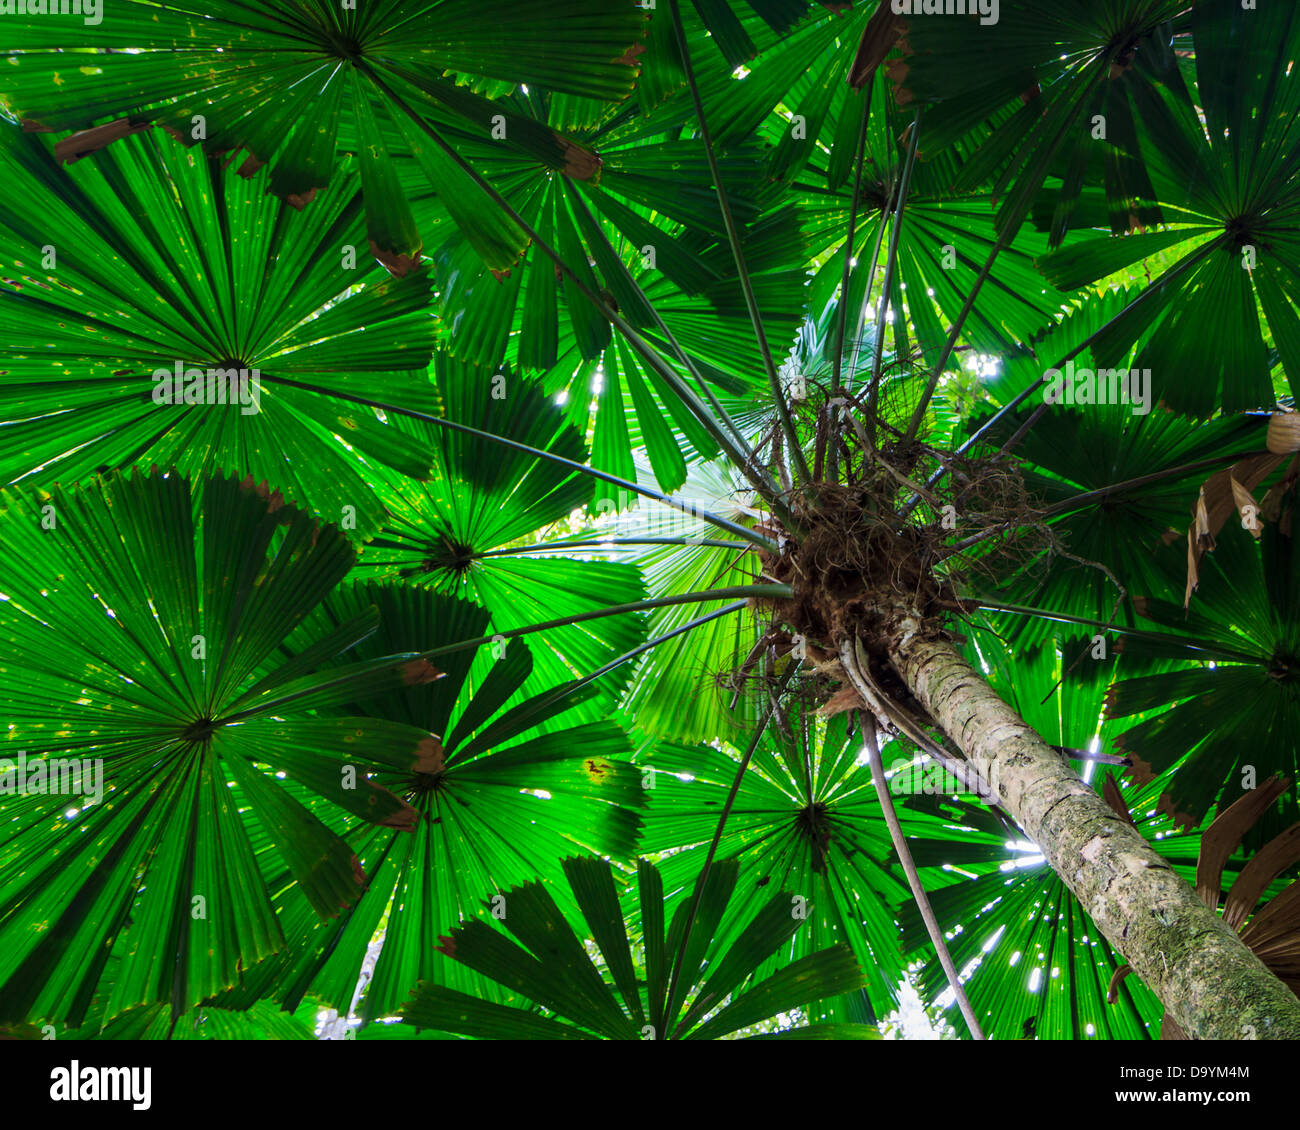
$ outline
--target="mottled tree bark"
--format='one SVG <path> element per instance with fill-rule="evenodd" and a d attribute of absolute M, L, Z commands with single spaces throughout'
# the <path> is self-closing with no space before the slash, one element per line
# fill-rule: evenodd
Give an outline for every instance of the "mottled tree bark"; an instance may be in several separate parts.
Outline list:
<path fill-rule="evenodd" d="M 906 613 L 894 618 L 889 651 L 895 668 L 930 715 L 970 758 L 991 769 L 988 774 L 1000 800 L 1075 895 L 1106 937 L 1164 1004 L 1167 1012 L 1192 1039 L 1300 1039 L 1300 1001 L 1242 942 L 1126 821 L 1120 819 L 972 668 L 950 642 Z"/>

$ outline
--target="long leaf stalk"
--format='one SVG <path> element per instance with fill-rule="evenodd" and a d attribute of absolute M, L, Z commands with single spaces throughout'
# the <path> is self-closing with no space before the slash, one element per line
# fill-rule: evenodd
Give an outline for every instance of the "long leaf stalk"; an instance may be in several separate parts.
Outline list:
<path fill-rule="evenodd" d="M 1048 506 L 1044 512 L 1045 517 L 1054 517 L 1104 500 L 1117 494 L 1135 490 L 1163 481 L 1239 461 L 1243 458 L 1245 453 L 1233 452 L 1170 468 L 1076 495 Z"/>
<path fill-rule="evenodd" d="M 845 244 L 838 305 L 836 313 L 836 333 L 832 364 L 831 400 L 839 397 L 846 340 L 849 288 L 853 264 L 853 252 L 860 202 L 867 130 L 870 114 L 870 92 L 865 96 L 856 145 L 852 198 Z M 826 429 L 818 433 L 814 466 L 814 475 L 819 475 L 823 467 L 828 436 L 833 436 L 837 429 L 838 405 L 832 404 L 827 410 L 829 419 Z"/>
<path fill-rule="evenodd" d="M 884 235 L 888 225 L 887 221 L 888 209 L 892 203 L 892 197 L 883 205 L 880 213 L 869 267 L 867 272 L 863 298 L 855 323 L 856 331 L 853 342 L 853 350 L 845 381 L 846 387 L 850 386 L 857 371 L 866 328 L 867 315 L 870 310 L 876 274 L 879 266 L 880 253 L 884 244 Z"/>
<path fill-rule="evenodd" d="M 981 1040 L 985 1038 L 980 1025 L 963 986 L 913 859 L 894 806 L 885 775 L 877 737 L 875 709 L 871 706 L 876 697 L 868 685 L 859 666 L 859 648 L 847 641 L 841 646 L 840 657 L 846 675 L 863 700 L 865 708 L 859 712 L 875 789 L 893 844 L 904 870 L 913 896 L 960 1010 L 974 1039 Z"/>
<path fill-rule="evenodd" d="M 653 610 L 670 606 L 737 597 L 770 599 L 787 599 L 793 594 L 790 586 L 777 584 L 754 585 L 726 587 L 608 606 L 604 608 L 455 643 L 419 653 L 420 658 L 430 659 L 500 640 L 507 640 L 534 633 L 615 615 Z"/>
<path fill-rule="evenodd" d="M 750 544 L 771 552 L 778 552 L 778 544 L 747 527 L 700 509 L 690 502 L 674 498 L 655 490 L 570 459 L 455 421 L 395 405 L 358 396 L 347 392 L 266 373 L 262 378 L 269 382 L 323 394 L 383 411 L 426 422 L 500 445 L 567 468 L 576 473 L 584 474 L 638 495 L 652 499 L 740 537 Z"/>
<path fill-rule="evenodd" d="M 905 439 L 908 443 L 918 435 L 926 411 L 954 350 L 966 320 L 973 309 L 980 290 L 990 274 L 996 259 L 1013 237 L 1007 228 L 996 240 L 960 311 L 951 328 L 943 350 L 930 375 L 908 426 Z"/>
<path fill-rule="evenodd" d="M 356 63 L 411 121 L 451 158 L 542 253 L 546 255 L 577 290 L 620 331 L 636 351 L 665 381 L 738 468 L 744 469 L 751 464 L 750 457 L 736 446 L 735 440 L 680 379 L 666 359 L 602 298 L 582 281 L 563 259 L 495 188 L 411 106 L 362 60 Z M 759 492 L 775 509 L 780 503 L 779 497 L 769 497 L 765 485 Z"/>
<path fill-rule="evenodd" d="M 580 193 L 575 191 L 569 197 L 582 210 L 592 226 L 605 242 L 626 283 L 633 288 L 651 314 L 657 327 L 682 365 L 694 379 L 700 392 L 719 421 L 731 434 L 744 458 L 740 471 L 762 496 L 774 502 L 781 492 L 759 463 L 757 453 L 708 385 L 692 357 L 682 346 L 628 268 L 622 257 L 616 251 Z"/>
<path fill-rule="evenodd" d="M 866 428 L 873 443 L 875 438 L 875 417 L 884 355 L 886 311 L 890 306 L 892 286 L 897 265 L 899 244 L 907 200 L 918 148 L 921 123 L 921 110 L 918 109 L 913 121 L 906 160 L 902 170 L 891 228 L 889 249 L 886 256 L 885 273 L 875 321 L 875 336 L 876 344 L 872 375 L 867 400 Z M 905 317 L 901 308 L 894 313 L 896 318 Z"/>
<path fill-rule="evenodd" d="M 742 550 L 750 548 L 747 543 L 714 539 L 682 536 L 678 537 L 615 538 L 549 542 L 528 546 L 522 546 L 485 551 L 474 556 L 476 560 L 498 557 L 523 556 L 555 550 L 567 550 L 575 548 L 603 548 L 609 546 L 634 546 L 669 545 L 681 547 L 703 547 Z"/>
<path fill-rule="evenodd" d="M 1173 467 L 1094 490 L 1080 493 L 1048 506 L 1041 514 L 1044 520 L 1066 514 L 1126 492 L 1131 492 L 1156 483 L 1237 462 L 1244 457 L 1242 452 L 1233 452 Z M 1013 528 L 1012 524 L 1006 523 L 981 531 L 944 548 L 941 552 L 945 557 L 965 550 L 985 540 Z"/>
<path fill-rule="evenodd" d="M 677 953 L 674 959 L 665 1015 L 667 1023 L 671 1023 L 676 1011 L 679 986 L 689 942 L 703 896 L 709 874 L 727 821 L 737 796 L 745 773 L 765 731 L 776 711 L 779 699 L 799 669 L 800 664 L 792 659 L 767 706 L 756 725 L 740 762 L 721 812 L 700 873 L 696 880 L 694 893 Z"/>
<path fill-rule="evenodd" d="M 861 189 L 865 159 L 865 143 L 870 113 L 870 98 L 866 97 L 864 104 L 856 145 L 853 190 L 849 219 L 844 247 L 844 261 L 841 275 L 840 298 L 836 315 L 836 332 L 835 347 L 832 362 L 832 397 L 839 394 L 846 343 L 849 288 L 854 261 L 853 248 L 861 199 Z"/>
<path fill-rule="evenodd" d="M 743 610 L 751 605 L 748 600 L 739 600 L 703 615 L 650 639 L 610 661 L 594 671 L 552 691 L 529 701 L 527 708 L 517 716 L 522 725 L 553 704 L 563 699 L 634 659 L 666 642 L 713 621 Z"/>
<path fill-rule="evenodd" d="M 885 231 L 887 226 L 886 217 L 889 201 L 882 207 L 878 221 L 870 263 L 867 272 L 862 302 L 855 323 L 856 330 L 853 342 L 853 350 L 846 378 L 836 395 L 845 395 L 857 371 L 866 325 L 867 314 L 869 310 Z M 839 447 L 837 431 L 837 419 L 832 417 L 833 423 L 829 433 L 829 447 L 827 459 L 827 479 L 835 482 L 838 475 Z"/>
<path fill-rule="evenodd" d="M 1054 610 L 976 597 L 974 601 L 980 609 L 1079 625 L 1101 631 L 1109 631 L 1154 644 L 1178 646 L 1190 653 L 1200 652 L 1208 659 L 1227 659 L 1247 663 L 1257 664 L 1262 660 L 1259 655 L 1215 644 L 1208 647 L 1197 642 L 1194 637 L 1161 633 Z"/>
<path fill-rule="evenodd" d="M 724 224 L 737 269 L 740 284 L 750 316 L 760 353 L 767 375 L 776 413 L 790 451 L 790 458 L 801 482 L 809 482 L 811 477 L 775 366 L 747 268 L 740 234 L 732 213 L 717 158 L 714 143 L 706 121 L 702 100 L 690 58 L 689 46 L 681 16 L 679 0 L 670 0 L 670 11 L 688 85 L 690 89 L 699 127 Z"/>
<path fill-rule="evenodd" d="M 1088 349 L 1122 319 L 1128 317 L 1152 296 L 1184 274 L 1221 246 L 1221 240 L 1214 240 L 1204 245 L 1180 264 L 1176 265 L 1103 326 L 1061 357 L 1052 368 L 1059 369 Z M 1030 384 L 1002 407 L 957 448 L 956 455 L 960 457 L 977 445 L 1005 419 L 1043 386 L 1040 378 Z M 950 470 L 946 463 L 932 474 L 925 484 L 931 487 Z M 914 495 L 900 512 L 905 518 L 920 500 Z M 1029 422 L 1030 427 L 1040 419 L 1047 405 L 1042 404 L 1031 415 Z M 1021 428 L 1014 438 L 1017 443 L 1027 429 Z M 1004 449 L 1008 449 L 1013 445 L 1008 443 Z"/>

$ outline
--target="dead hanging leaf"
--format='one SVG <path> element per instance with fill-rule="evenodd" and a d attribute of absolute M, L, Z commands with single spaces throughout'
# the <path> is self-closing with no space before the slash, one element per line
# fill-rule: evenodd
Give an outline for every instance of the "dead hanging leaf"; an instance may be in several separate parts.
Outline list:
<path fill-rule="evenodd" d="M 404 686 L 409 686 L 427 684 L 443 677 L 444 673 L 426 659 L 418 658 L 406 662 L 401 668 Z"/>
<path fill-rule="evenodd" d="M 372 238 L 369 243 L 372 255 L 395 277 L 406 277 L 418 269 L 421 259 L 421 250 L 417 249 L 413 254 L 398 253 L 381 249 Z"/>
<path fill-rule="evenodd" d="M 1242 525 L 1258 540 L 1262 533 L 1262 528 L 1259 518 L 1260 509 L 1252 493 L 1239 482 L 1236 477 L 1230 474 L 1229 479 L 1234 502 L 1242 521 Z"/>
<path fill-rule="evenodd" d="M 1266 904 L 1252 919 L 1240 935 L 1243 942 L 1276 972 L 1280 966 L 1291 970 L 1290 979 L 1300 978 L 1300 882 L 1295 882 Z M 1289 978 L 1280 973 L 1284 980 Z"/>
<path fill-rule="evenodd" d="M 854 709 L 861 708 L 862 700 L 857 691 L 851 686 L 845 686 L 836 691 L 829 700 L 818 709 L 818 715 L 825 718 L 830 718 Z"/>
<path fill-rule="evenodd" d="M 1211 476 L 1203 485 L 1193 512 L 1193 523 L 1188 531 L 1188 569 L 1184 608 L 1189 605 L 1191 596 L 1199 583 L 1199 566 L 1205 554 L 1214 550 L 1216 537 L 1233 513 L 1237 512 L 1242 490 L 1248 495 L 1284 461 L 1285 455 L 1266 452 L 1258 452 L 1246 456 L 1230 467 Z M 1255 501 L 1250 497 L 1249 504 L 1253 506 Z"/>
<path fill-rule="evenodd" d="M 854 59 L 848 72 L 847 81 L 852 88 L 860 91 L 873 79 L 877 70 L 888 54 L 895 48 L 906 31 L 906 25 L 900 16 L 894 13 L 891 5 L 881 3 L 865 27 Z M 891 72 L 891 82 L 895 78 Z M 900 106 L 904 102 L 899 98 Z"/>
<path fill-rule="evenodd" d="M 1260 515 L 1266 521 L 1279 525 L 1286 536 L 1290 537 L 1290 508 L 1284 508 L 1284 498 L 1294 487 L 1297 480 L 1300 476 L 1300 455 L 1296 455 L 1292 460 L 1282 478 L 1268 490 L 1260 506 Z"/>
<path fill-rule="evenodd" d="M 412 770 L 417 773 L 433 774 L 441 772 L 445 766 L 445 751 L 438 737 L 431 735 L 419 742 L 415 750 L 415 759 L 412 766 Z"/>
<path fill-rule="evenodd" d="M 1213 547 L 1212 538 L 1208 546 L 1201 545 L 1199 531 L 1200 525 L 1198 512 L 1197 524 L 1188 533 L 1188 567 L 1185 591 L 1184 608 L 1189 608 L 1191 595 L 1199 585 L 1199 563 L 1205 552 Z"/>
<path fill-rule="evenodd" d="M 1275 454 L 1289 454 L 1300 452 L 1300 412 L 1275 412 L 1270 419 L 1267 431 L 1266 446 L 1268 451 Z"/>
<path fill-rule="evenodd" d="M 1123 798 L 1122 793 L 1113 774 L 1108 772 L 1103 782 L 1102 794 L 1106 802 L 1116 814 L 1131 825 L 1136 826 L 1130 811 Z"/>
<path fill-rule="evenodd" d="M 55 143 L 54 154 L 59 163 L 70 165 L 122 138 L 153 128 L 150 123 L 131 124 L 125 117 L 112 122 L 74 133 Z M 43 132 L 45 127 L 35 127 Z"/>
<path fill-rule="evenodd" d="M 1223 919 L 1232 929 L 1238 930 L 1252 912 L 1270 884 L 1287 869 L 1300 860 L 1300 823 L 1296 823 L 1276 836 L 1261 848 L 1241 872 L 1226 897 Z"/>
<path fill-rule="evenodd" d="M 1300 412 L 1275 412 L 1270 419 L 1267 432 L 1266 446 L 1269 453 L 1279 456 L 1293 455 L 1292 460 L 1282 478 L 1269 489 L 1258 508 L 1258 516 L 1265 521 L 1279 525 L 1283 534 L 1289 537 L 1291 533 L 1291 512 L 1283 506 L 1284 497 L 1291 491 L 1300 475 Z"/>
<path fill-rule="evenodd" d="M 1251 912 L 1270 884 L 1300 858 L 1300 822 L 1287 829 L 1264 846 L 1243 869 L 1227 895 L 1224 910 L 1224 923 L 1239 931 L 1241 939 L 1271 971 L 1300 996 L 1300 881 L 1293 882 L 1251 917 Z M 1276 792 L 1284 791 L 1289 782 L 1274 778 L 1268 785 Z M 1243 929 L 1241 925 L 1249 916 L 1251 920 Z"/>
<path fill-rule="evenodd" d="M 1247 832 L 1290 784 L 1289 780 L 1275 776 L 1250 791 L 1220 813 L 1203 834 L 1196 872 L 1196 890 L 1199 897 L 1212 909 L 1218 909 L 1223 868 Z"/>

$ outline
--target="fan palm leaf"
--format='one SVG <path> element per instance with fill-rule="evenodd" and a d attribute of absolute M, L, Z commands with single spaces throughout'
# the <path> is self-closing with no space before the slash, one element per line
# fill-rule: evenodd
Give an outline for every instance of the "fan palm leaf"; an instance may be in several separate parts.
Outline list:
<path fill-rule="evenodd" d="M 1297 693 L 1300 609 L 1300 563 L 1291 529 L 1295 500 L 1294 488 L 1281 499 L 1277 522 L 1263 523 L 1258 546 L 1246 530 L 1227 531 L 1203 571 L 1202 584 L 1190 612 L 1170 600 L 1144 601 L 1141 612 L 1166 635 L 1166 642 L 1134 639 L 1129 650 L 1183 661 L 1176 670 L 1123 681 L 1111 689 L 1107 714 L 1118 719 L 1149 711 L 1160 712 L 1126 731 L 1121 744 L 1134 764 L 1128 773 L 1141 785 L 1159 776 L 1168 782 L 1159 806 L 1181 825 L 1198 825 L 1217 801 L 1222 808 L 1276 773 L 1294 781 L 1300 768 L 1300 697 Z M 1287 791 L 1279 809 L 1252 828 L 1247 842 L 1254 848 L 1300 818 L 1294 793 Z"/>
<path fill-rule="evenodd" d="M 450 115 L 463 128 L 491 115 L 480 99 L 445 78 L 449 73 L 477 83 L 490 94 L 522 82 L 603 100 L 625 99 L 635 82 L 634 46 L 644 32 L 645 16 L 632 5 L 614 7 L 591 0 L 522 0 L 485 22 L 473 0 L 392 0 L 344 8 L 327 0 L 302 0 L 272 9 L 231 0 L 215 4 L 175 3 L 162 8 L 145 0 L 128 0 L 110 20 L 74 28 L 82 66 L 68 66 L 68 25 L 27 21 L 11 55 L 7 102 L 12 114 L 47 131 L 83 127 L 107 117 L 157 123 L 212 155 L 249 150 L 244 173 L 270 162 L 272 190 L 301 206 L 334 181 L 342 125 L 348 125 L 361 166 L 368 230 L 375 253 L 400 274 L 419 258 L 420 236 L 390 166 L 390 145 L 416 144 L 431 182 L 448 195 L 463 232 L 494 267 L 507 268 L 524 246 L 524 235 L 503 218 L 453 159 L 430 139 L 419 140 L 398 101 L 411 100 Z M 563 167 L 563 145 L 552 137 L 549 156 Z"/>
<path fill-rule="evenodd" d="M 826 1019 L 879 1019 L 896 1006 L 898 989 L 906 977 L 894 909 L 909 898 L 904 878 L 891 862 L 893 851 L 859 740 L 850 737 L 846 714 L 825 721 L 791 710 L 788 734 L 770 725 L 744 776 L 717 848 L 717 859 L 738 861 L 742 870 L 733 897 L 738 907 L 755 909 L 770 900 L 770 883 L 801 897 L 808 920 L 789 956 L 796 959 L 825 945 L 847 944 L 865 972 L 865 997 L 823 1005 L 815 1014 Z M 658 744 L 644 763 L 654 774 L 642 848 L 646 851 L 675 851 L 659 865 L 672 900 L 692 894 L 689 883 L 714 832 L 737 769 L 737 756 L 726 749 Z M 908 837 L 943 840 L 963 837 L 929 814 L 904 808 L 901 813 Z M 937 869 L 925 877 L 929 887 L 944 886 L 954 880 Z M 902 752 L 897 745 L 885 749 L 885 765 L 890 768 Z"/>
<path fill-rule="evenodd" d="M 14 201 L 0 235 L 5 282 L 0 298 L 0 327 L 12 351 L 0 376 L 0 402 L 9 424 L 0 437 L 0 478 L 12 482 L 39 471 L 42 479 L 74 481 L 100 469 L 156 464 L 189 473 L 230 472 L 274 483 L 294 501 L 365 537 L 376 529 L 384 509 L 358 466 L 357 452 L 421 478 L 429 473 L 429 461 L 410 438 L 335 394 L 385 400 L 410 409 L 436 413 L 438 400 L 425 374 L 436 334 L 427 276 L 391 281 L 356 257 L 364 242 L 355 175 L 344 172 L 330 198 L 301 216 L 251 182 L 221 176 L 214 163 L 191 155 L 152 134 L 128 139 L 65 172 L 59 169 L 41 136 L 2 130 L 0 156 L 14 189 Z M 69 206 L 49 214 L 49 198 L 69 197 Z"/>
<path fill-rule="evenodd" d="M 496 444 L 486 436 L 497 436 L 581 464 L 588 451 L 580 434 L 533 381 L 510 373 L 494 374 L 439 353 L 434 369 L 449 421 L 477 429 L 477 435 L 454 431 L 423 421 L 397 418 L 392 427 L 429 455 L 435 469 L 423 484 L 376 467 L 373 474 L 388 501 L 385 527 L 361 555 L 358 576 L 401 578 L 466 598 L 486 608 L 492 616 L 485 635 L 503 633 L 636 600 L 641 584 L 635 565 L 598 560 L 583 560 L 549 551 L 531 535 L 562 523 L 592 499 L 594 479 L 565 465 Z M 638 616 L 614 616 L 552 629 L 534 642 L 533 659 L 544 688 L 551 688 L 578 673 L 589 674 L 645 641 L 645 622 Z M 606 682 L 588 717 L 611 707 L 615 688 Z"/>
<path fill-rule="evenodd" d="M 25 1014 L 80 1023 L 112 957 L 122 958 L 104 1006 L 107 1017 L 139 1004 L 167 1003 L 182 1011 L 221 990 L 285 944 L 268 891 L 260 875 L 246 826 L 257 822 L 316 915 L 327 917 L 359 898 L 366 882 L 353 850 L 280 785 L 284 776 L 366 821 L 411 829 L 417 815 L 408 803 L 365 778 L 378 765 L 407 770 L 427 759 L 432 739 L 411 725 L 313 712 L 390 687 L 437 677 L 430 663 L 395 657 L 318 673 L 319 665 L 374 630 L 375 614 L 364 608 L 287 661 L 275 655 L 285 638 L 348 572 L 356 554 L 345 536 L 246 483 L 211 477 L 200 490 L 176 474 L 109 478 L 77 488 L 2 494 L 5 599 L 0 604 L 0 669 L 6 728 L 0 802 L 4 839 L 0 852 L 0 1008 L 9 1016 Z"/>
<path fill-rule="evenodd" d="M 503 924 L 515 941 L 480 920 L 465 924 L 441 940 L 440 948 L 455 960 L 493 978 L 517 994 L 515 1005 L 484 1002 L 435 985 L 421 985 L 403 1011 L 406 1023 L 482 1038 L 567 1039 L 717 1039 L 797 1008 L 809 999 L 838 995 L 861 986 L 862 974 L 851 954 L 842 947 L 821 950 L 756 983 L 753 974 L 763 960 L 798 932 L 801 922 L 790 913 L 793 897 L 780 893 L 754 915 L 730 945 L 721 945 L 714 930 L 737 913 L 729 905 L 738 872 L 735 863 L 719 863 L 709 872 L 687 947 L 681 989 L 674 1008 L 671 971 L 678 944 L 687 934 L 687 906 L 680 905 L 665 936 L 664 883 L 657 870 L 642 859 L 637 872 L 644 974 L 638 976 L 611 866 L 607 861 L 575 857 L 564 862 L 565 873 L 609 976 L 607 980 L 542 883 L 530 883 L 506 892 Z M 779 1038 L 879 1038 L 875 1029 L 863 1024 L 789 1029 L 774 1035 Z M 555 1020 L 519 1008 L 519 998 L 534 1001 L 556 1014 Z"/>
<path fill-rule="evenodd" d="M 369 1018 L 394 1014 L 417 980 L 434 980 L 468 992 L 486 991 L 477 975 L 447 962 L 435 951 L 436 931 L 444 924 L 484 914 L 485 901 L 529 877 L 561 878 L 556 860 L 578 849 L 629 860 L 635 851 L 644 799 L 640 772 L 626 760 L 631 748 L 623 731 L 610 721 L 583 721 L 591 712 L 575 711 L 597 688 L 531 681 L 549 692 L 519 701 L 534 665 L 526 642 L 514 640 L 495 662 L 475 661 L 475 648 L 455 648 L 460 641 L 484 636 L 490 613 L 464 600 L 421 587 L 390 583 L 354 583 L 333 593 L 288 642 L 289 651 L 374 606 L 379 611 L 379 630 L 356 648 L 359 658 L 435 650 L 443 678 L 377 695 L 348 707 L 375 720 L 436 735 L 436 747 L 417 770 L 374 774 L 374 781 L 414 807 L 413 836 L 343 818 L 336 821 L 370 877 L 364 897 L 335 921 L 321 923 L 294 890 L 287 891 L 279 907 L 290 943 L 278 968 L 247 982 L 233 1000 L 259 995 L 272 982 L 291 1007 L 307 992 L 342 1010 L 350 1004 L 367 949 L 378 936 L 383 942 L 365 993 L 364 1012 Z M 283 868 L 269 853 L 262 860 L 275 872 Z M 267 875 L 274 886 L 283 876 Z"/>
<path fill-rule="evenodd" d="M 1203 419 L 1215 412 L 1270 408 L 1275 400 L 1269 349 L 1275 343 L 1292 393 L 1300 383 L 1300 327 L 1295 298 L 1300 280 L 1300 240 L 1296 235 L 1300 204 L 1300 162 L 1297 151 L 1300 93 L 1289 79 L 1289 61 L 1300 47 L 1300 15 L 1291 7 L 1275 6 L 1257 15 L 1228 0 L 1196 4 L 1191 22 L 1196 64 L 1195 109 L 1181 92 L 1151 91 L 1140 102 L 1147 162 L 1158 170 L 1155 189 L 1182 223 L 1175 229 L 1123 239 L 1090 240 L 1047 257 L 1041 268 L 1058 287 L 1073 288 L 1092 283 L 1155 251 L 1178 247 L 1181 255 L 1156 282 L 1149 301 L 1125 311 L 1094 346 L 1100 363 L 1108 365 L 1145 334 L 1136 365 L 1151 370 L 1158 397 L 1174 409 Z"/>

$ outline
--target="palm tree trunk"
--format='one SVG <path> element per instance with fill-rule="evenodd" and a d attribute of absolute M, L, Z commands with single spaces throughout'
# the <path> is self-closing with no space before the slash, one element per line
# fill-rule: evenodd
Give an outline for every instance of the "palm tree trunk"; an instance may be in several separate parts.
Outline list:
<path fill-rule="evenodd" d="M 1164 1004 L 1167 1012 L 1191 1039 L 1300 1039 L 1300 1000 L 1257 958 L 1129 823 L 1120 818 L 998 695 L 945 637 L 923 627 L 921 618 L 905 614 L 895 619 L 889 651 L 894 667 L 929 714 L 972 760 L 986 767 L 999 799 L 1085 908 L 1101 931 Z"/>

